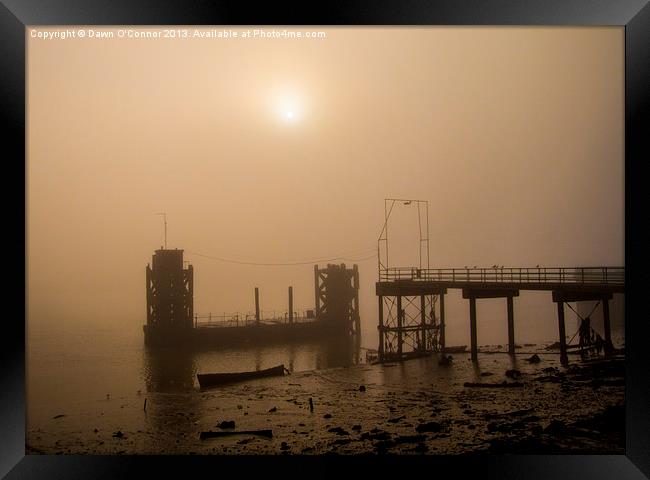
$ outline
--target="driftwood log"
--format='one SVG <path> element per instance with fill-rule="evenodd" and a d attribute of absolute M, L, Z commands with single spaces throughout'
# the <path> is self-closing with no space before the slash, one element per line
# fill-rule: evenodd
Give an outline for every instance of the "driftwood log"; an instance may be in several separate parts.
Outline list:
<path fill-rule="evenodd" d="M 245 434 L 250 435 L 255 435 L 268 437 L 272 437 L 272 430 L 268 429 L 264 430 L 257 430 L 235 431 L 204 431 L 200 433 L 200 439 L 203 440 L 210 438 L 214 438 L 228 436 Z"/>

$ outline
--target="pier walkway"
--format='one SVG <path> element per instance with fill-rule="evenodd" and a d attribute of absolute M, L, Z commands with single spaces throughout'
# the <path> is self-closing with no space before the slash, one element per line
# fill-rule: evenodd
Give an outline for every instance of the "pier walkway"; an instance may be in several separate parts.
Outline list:
<path fill-rule="evenodd" d="M 402 267 L 380 268 L 376 291 L 379 302 L 379 357 L 394 356 L 403 357 L 403 346 L 410 343 L 414 350 L 426 351 L 445 346 L 444 331 L 444 297 L 448 289 L 461 289 L 463 298 L 469 299 L 471 347 L 472 360 L 477 361 L 476 299 L 485 298 L 507 298 L 509 352 L 514 354 L 514 318 L 513 297 L 519 296 L 520 290 L 541 291 L 550 291 L 558 309 L 558 324 L 561 362 L 567 365 L 567 352 L 564 313 L 564 303 L 580 301 L 602 301 L 605 333 L 605 353 L 610 354 L 612 349 L 609 310 L 609 302 L 614 294 L 625 294 L 625 267 L 550 267 L 514 268 L 495 265 L 487 268 L 432 268 Z M 438 319 L 436 319 L 436 303 L 438 303 Z M 420 302 L 415 301 L 420 296 Z"/>

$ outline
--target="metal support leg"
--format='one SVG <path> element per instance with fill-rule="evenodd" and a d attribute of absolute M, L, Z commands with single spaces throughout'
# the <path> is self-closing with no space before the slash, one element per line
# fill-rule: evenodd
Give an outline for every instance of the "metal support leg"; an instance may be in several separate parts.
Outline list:
<path fill-rule="evenodd" d="M 289 310 L 288 315 L 289 319 L 289 323 L 293 323 L 294 312 L 293 311 L 293 290 L 292 286 L 288 286 L 288 296 Z"/>
<path fill-rule="evenodd" d="M 472 297 L 469 299 L 470 305 L 470 324 L 471 346 L 471 357 L 472 361 L 476 363 L 478 361 L 477 352 L 477 336 L 476 313 L 476 299 Z"/>
<path fill-rule="evenodd" d="M 378 308 L 379 322 L 378 327 L 379 339 L 378 352 L 379 360 L 383 362 L 384 356 L 384 342 L 383 319 L 383 297 L 378 295 Z"/>
<path fill-rule="evenodd" d="M 397 309 L 398 331 L 398 340 L 397 351 L 399 359 L 403 358 L 402 357 L 403 346 L 402 343 L 403 338 L 402 337 L 403 316 L 402 305 L 402 297 L 397 295 Z"/>
<path fill-rule="evenodd" d="M 564 314 L 564 302 L 557 302 L 558 314 L 559 335 L 560 349 L 560 361 L 563 367 L 568 365 L 568 361 L 566 345 L 565 323 Z"/>
<path fill-rule="evenodd" d="M 445 348 L 445 315 L 444 298 L 444 294 L 441 293 L 439 297 L 440 299 L 440 331 L 439 336 L 440 348 L 443 349 Z"/>
<path fill-rule="evenodd" d="M 419 347 L 422 351 L 427 351 L 426 330 L 426 305 L 425 296 L 421 294 L 421 300 L 420 304 L 421 312 L 421 341 Z"/>
<path fill-rule="evenodd" d="M 610 313 L 609 308 L 609 302 L 607 298 L 603 298 L 602 301 L 603 310 L 604 326 L 605 344 L 604 349 L 605 355 L 607 358 L 611 357 L 613 348 L 611 337 Z"/>
<path fill-rule="evenodd" d="M 515 353 L 514 326 L 514 318 L 513 297 L 508 295 L 507 300 L 507 305 L 508 327 L 508 350 L 511 355 Z"/>

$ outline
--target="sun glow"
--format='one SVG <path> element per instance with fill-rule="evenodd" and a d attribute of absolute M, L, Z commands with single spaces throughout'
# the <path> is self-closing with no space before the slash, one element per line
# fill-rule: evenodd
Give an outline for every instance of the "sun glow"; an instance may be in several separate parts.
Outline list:
<path fill-rule="evenodd" d="M 287 93 L 285 92 L 274 95 L 272 104 L 272 108 L 279 120 L 285 123 L 295 123 L 301 120 L 304 114 L 304 107 L 305 103 L 303 98 L 298 93 Z"/>

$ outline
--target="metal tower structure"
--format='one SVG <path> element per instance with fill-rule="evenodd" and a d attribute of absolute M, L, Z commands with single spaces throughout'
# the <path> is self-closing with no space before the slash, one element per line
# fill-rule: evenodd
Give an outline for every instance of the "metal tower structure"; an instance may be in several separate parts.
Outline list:
<path fill-rule="evenodd" d="M 185 269 L 183 262 L 183 250 L 169 250 L 161 248 L 154 253 L 151 266 L 147 264 L 146 271 L 147 309 L 147 323 L 145 332 L 157 336 L 166 336 L 193 329 L 193 267 L 189 264 Z"/>
<path fill-rule="evenodd" d="M 327 322 L 334 328 L 347 329 L 350 335 L 360 333 L 359 298 L 358 294 L 359 286 L 359 272 L 356 264 L 350 269 L 344 264 L 329 264 L 324 269 L 314 265 L 315 287 L 315 296 L 316 318 Z"/>

